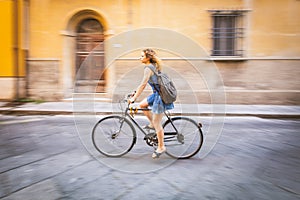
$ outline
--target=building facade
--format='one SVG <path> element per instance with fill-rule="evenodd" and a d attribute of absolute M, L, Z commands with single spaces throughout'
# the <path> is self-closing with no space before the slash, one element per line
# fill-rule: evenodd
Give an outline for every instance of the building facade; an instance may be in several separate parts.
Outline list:
<path fill-rule="evenodd" d="M 1 84 L 0 98 L 5 100 L 9 99 L 10 100 L 26 96 L 26 92 L 25 88 L 26 82 L 26 63 L 28 40 L 30 38 L 24 38 L 27 36 L 24 32 L 28 30 L 26 18 L 28 20 L 28 6 L 27 1 L 10 1 L 4 0 L 0 2 L 0 18 L 2 27 L 2 31 L 0 31 L 1 44 L 0 53 L 1 57 L 0 62 L 0 86 Z"/>
<path fill-rule="evenodd" d="M 180 37 L 172 38 L 167 36 L 161 39 L 160 43 L 163 48 L 155 46 L 167 69 L 175 71 L 173 75 L 181 93 L 180 101 L 187 103 L 213 103 L 211 96 L 212 91 L 208 84 L 215 77 L 204 73 L 199 74 L 191 64 L 197 61 L 204 69 L 214 65 L 222 80 L 216 82 L 213 89 L 222 88 L 226 98 L 226 103 L 233 104 L 300 104 L 300 46 L 300 0 L 229 0 L 225 1 L 215 0 L 190 0 L 186 1 L 174 0 L 156 0 L 152 1 L 138 0 L 78 0 L 74 1 L 46 0 L 0 0 L 1 10 L 1 19 L 6 31 L 1 33 L 3 42 L 0 77 L 1 87 L 1 99 L 15 99 L 24 97 L 49 101 L 65 100 L 73 97 L 73 93 L 85 95 L 91 94 L 102 99 L 110 100 L 123 93 L 134 90 L 142 77 L 140 64 L 137 59 L 140 54 L 140 50 L 145 47 L 143 41 L 150 40 L 148 34 L 154 28 L 177 33 Z M 185 39 L 195 42 L 203 50 L 187 58 L 177 54 L 171 49 L 181 47 L 187 49 Z M 124 45 L 130 46 L 131 42 L 140 44 L 140 49 L 135 48 L 130 51 L 115 58 L 113 63 L 108 63 L 107 58 L 111 51 L 116 51 Z M 144 29 L 146 33 L 143 40 L 143 34 L 136 38 L 127 39 L 125 34 L 122 42 L 111 44 L 106 42 L 117 36 Z M 189 96 L 192 90 L 194 102 Z M 147 28 L 152 28 L 149 32 Z"/>

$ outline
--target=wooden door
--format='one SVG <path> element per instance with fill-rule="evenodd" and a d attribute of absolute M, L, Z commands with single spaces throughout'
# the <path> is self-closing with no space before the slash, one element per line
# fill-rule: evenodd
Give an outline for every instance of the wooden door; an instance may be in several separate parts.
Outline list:
<path fill-rule="evenodd" d="M 93 19 L 86 19 L 79 24 L 78 29 L 76 41 L 77 41 L 76 50 L 76 92 L 91 93 L 96 92 L 101 93 L 105 92 L 105 85 L 104 62 L 104 40 L 103 29 L 101 25 L 97 20 Z"/>

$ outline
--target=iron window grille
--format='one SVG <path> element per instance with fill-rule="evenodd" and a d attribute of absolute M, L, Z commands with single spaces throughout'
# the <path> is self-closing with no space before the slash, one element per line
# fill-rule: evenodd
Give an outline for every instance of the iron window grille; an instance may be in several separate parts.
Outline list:
<path fill-rule="evenodd" d="M 234 11 L 222 10 L 213 10 L 211 15 L 213 24 L 212 33 L 212 40 L 213 46 L 211 56 L 236 56 L 243 57 L 243 39 L 244 35 L 243 20 L 243 12 L 238 10 L 237 11 L 233 10 Z"/>

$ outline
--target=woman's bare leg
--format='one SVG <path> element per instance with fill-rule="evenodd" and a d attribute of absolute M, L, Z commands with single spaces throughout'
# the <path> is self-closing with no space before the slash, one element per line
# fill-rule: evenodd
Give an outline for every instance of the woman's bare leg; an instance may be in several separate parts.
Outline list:
<path fill-rule="evenodd" d="M 150 127 L 154 127 L 153 124 L 152 112 L 150 111 L 143 111 L 144 114 L 148 119 L 150 123 L 149 125 Z M 148 108 L 148 104 L 147 99 L 144 99 L 139 105 L 140 108 Z"/>
<path fill-rule="evenodd" d="M 157 134 L 158 141 L 158 145 L 157 152 L 161 152 L 165 150 L 164 139 L 164 133 L 161 122 L 162 122 L 162 119 L 164 114 L 153 114 L 153 123 L 155 130 Z"/>

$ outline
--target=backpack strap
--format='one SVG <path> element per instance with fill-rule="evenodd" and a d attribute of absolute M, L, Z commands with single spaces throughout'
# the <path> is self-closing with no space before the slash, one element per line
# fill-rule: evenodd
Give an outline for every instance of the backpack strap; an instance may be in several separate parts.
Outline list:
<path fill-rule="evenodd" d="M 158 74 L 156 71 L 157 70 L 155 70 L 150 66 L 147 65 L 146 67 L 150 69 L 156 76 L 158 78 L 159 75 Z M 156 88 L 156 84 L 155 83 L 151 81 L 153 84 L 153 85 L 157 92 L 161 91 Z"/>
<path fill-rule="evenodd" d="M 158 75 L 158 74 L 155 69 L 154 69 L 150 66 L 149 65 L 145 66 L 145 67 L 150 69 L 157 77 Z"/>

